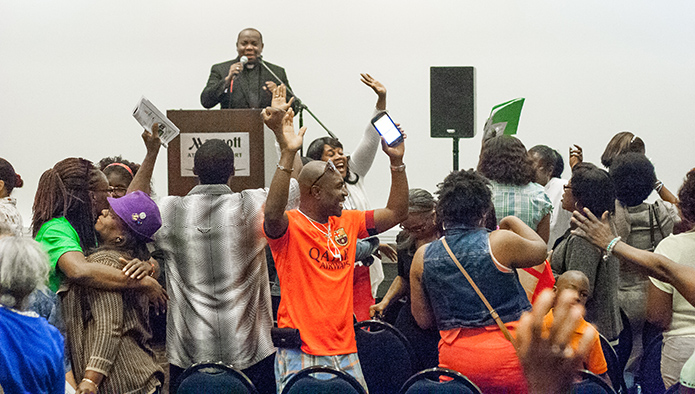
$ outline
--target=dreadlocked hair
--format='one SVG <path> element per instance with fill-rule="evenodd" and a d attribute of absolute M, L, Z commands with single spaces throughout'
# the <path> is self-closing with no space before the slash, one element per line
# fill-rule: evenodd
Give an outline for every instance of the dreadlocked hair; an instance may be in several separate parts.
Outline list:
<path fill-rule="evenodd" d="M 90 161 L 82 158 L 68 158 L 59 162 L 52 168 L 44 172 L 40 178 L 33 205 L 32 232 L 34 238 L 45 223 L 54 218 L 65 217 L 77 232 L 83 251 L 94 248 L 96 244 L 96 237 L 94 229 L 95 218 L 93 212 L 90 189 L 92 190 L 96 171 L 100 171 Z"/>

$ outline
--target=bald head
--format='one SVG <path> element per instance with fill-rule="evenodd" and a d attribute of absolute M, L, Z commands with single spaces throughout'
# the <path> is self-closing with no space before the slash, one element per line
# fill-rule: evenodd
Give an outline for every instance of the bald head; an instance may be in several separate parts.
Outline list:
<path fill-rule="evenodd" d="M 326 169 L 326 162 L 318 160 L 314 160 L 304 165 L 298 177 L 298 181 L 301 190 L 308 189 L 315 183 L 318 178 L 322 176 Z"/>
<path fill-rule="evenodd" d="M 575 270 L 571 270 L 565 272 L 557 278 L 555 285 L 555 289 L 558 294 L 567 289 L 575 290 L 579 295 L 578 303 L 585 305 L 588 298 L 591 293 L 590 284 L 589 280 L 583 272 Z"/>

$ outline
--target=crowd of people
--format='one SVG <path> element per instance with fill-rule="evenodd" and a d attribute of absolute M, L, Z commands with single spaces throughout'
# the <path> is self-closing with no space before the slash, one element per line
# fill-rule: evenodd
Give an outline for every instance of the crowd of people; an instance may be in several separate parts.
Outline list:
<path fill-rule="evenodd" d="M 281 154 L 269 188 L 233 192 L 227 184 L 234 175 L 234 151 L 224 141 L 212 139 L 199 146 L 193 162 L 198 184 L 185 196 L 152 196 L 151 177 L 161 145 L 156 124 L 142 134 L 147 153 L 140 165 L 116 156 L 94 163 L 82 158 L 65 158 L 41 175 L 33 204 L 30 234 L 24 234 L 22 219 L 10 194 L 24 182 L 9 162 L 0 158 L 0 391 L 64 393 L 68 387 L 79 393 L 160 393 L 169 375 L 169 392 L 175 393 L 187 368 L 204 361 L 222 362 L 244 373 L 260 393 L 280 393 L 294 375 L 311 365 L 328 365 L 352 375 L 368 392 L 357 350 L 353 322 L 370 318 L 391 321 L 412 345 L 417 370 L 439 366 L 463 373 L 486 393 L 563 393 L 585 368 L 612 386 L 602 341 L 618 351 L 622 370 L 649 393 L 675 385 L 695 389 L 695 274 L 691 255 L 695 250 L 695 169 L 690 171 L 676 196 L 659 181 L 642 140 L 630 132 L 617 133 L 609 142 L 598 166 L 584 161 L 581 146 L 569 149 L 570 180 L 561 180 L 565 159 L 555 150 L 542 144 L 527 150 L 521 140 L 508 134 L 484 139 L 477 168 L 451 172 L 433 192 L 408 186 L 404 142 L 390 147 L 369 123 L 353 155 L 345 156 L 341 142 L 328 136 L 309 143 L 306 157 L 299 157 L 306 129 L 294 128 L 295 102 L 283 68 L 261 61 L 262 35 L 255 29 L 244 29 L 237 38 L 237 59 L 214 65 L 200 102 L 207 108 L 258 108 L 266 126 L 274 133 Z M 380 148 L 389 159 L 390 188 L 386 206 L 372 209 L 364 181 Z M 151 343 L 153 331 L 150 315 L 166 311 L 166 371 L 157 363 Z M 383 274 L 379 254 L 397 262 L 399 271 L 382 300 L 374 299 Z M 374 115 L 386 110 L 386 87 L 367 73 L 361 80 L 378 95 Z M 395 249 L 373 238 L 400 224 Z M 268 266 L 276 271 L 281 291 L 274 311 Z M 550 280 L 520 281 L 520 272 L 552 274 Z M 644 350 L 656 346 L 661 350 L 657 359 Z M 660 379 L 648 372 L 660 363 Z"/>

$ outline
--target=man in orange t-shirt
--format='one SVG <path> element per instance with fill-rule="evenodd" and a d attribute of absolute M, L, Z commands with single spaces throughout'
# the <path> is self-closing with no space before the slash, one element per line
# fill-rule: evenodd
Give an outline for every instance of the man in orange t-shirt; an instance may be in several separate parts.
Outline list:
<path fill-rule="evenodd" d="M 590 287 L 589 280 L 583 272 L 574 270 L 567 271 L 557 278 L 554 290 L 559 295 L 564 289 L 572 289 L 577 291 L 578 297 L 574 302 L 583 305 L 585 305 L 590 293 Z M 607 375 L 607 364 L 601 346 L 598 332 L 592 340 L 591 346 L 589 351 L 584 359 L 582 369 L 586 369 L 602 377 L 610 385 L 610 381 Z M 572 334 L 569 344 L 576 352 L 579 345 L 580 340 L 590 324 L 583 319 Z M 544 329 L 546 332 L 553 322 L 553 310 L 551 309 L 545 317 L 543 324 Z"/>
<path fill-rule="evenodd" d="M 277 353 L 275 370 L 278 392 L 282 390 L 291 377 L 301 369 L 314 365 L 331 365 L 352 375 L 367 389 L 359 364 L 353 325 L 353 277 L 356 240 L 388 230 L 408 216 L 408 185 L 403 162 L 404 143 L 391 147 L 382 142 L 382 148 L 389 157 L 392 177 L 390 194 L 386 207 L 372 211 L 343 210 L 343 203 L 347 194 L 344 181 L 332 162 L 314 161 L 305 165 L 299 175 L 300 205 L 298 210 L 285 211 L 288 195 L 291 168 L 295 154 L 301 145 L 305 129 L 296 134 L 292 123 L 293 113 L 291 109 L 286 112 L 281 122 L 277 121 L 278 112 L 267 108 L 263 113 L 265 122 L 275 133 L 281 149 L 281 156 L 268 193 L 265 210 L 264 230 L 274 257 L 282 290 L 282 296 L 278 312 L 278 327 L 298 328 L 302 341 L 301 349 L 280 348 Z"/>

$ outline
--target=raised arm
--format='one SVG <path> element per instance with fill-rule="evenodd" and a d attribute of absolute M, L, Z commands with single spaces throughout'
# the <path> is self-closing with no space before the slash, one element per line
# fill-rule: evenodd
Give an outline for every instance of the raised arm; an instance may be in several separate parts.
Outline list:
<path fill-rule="evenodd" d="M 407 218 L 408 212 L 408 201 L 409 191 L 405 165 L 403 162 L 403 157 L 405 149 L 405 141 L 394 147 L 389 147 L 382 139 L 382 148 L 389 157 L 390 161 L 391 183 L 391 187 L 389 197 L 385 208 L 374 210 L 374 216 L 375 226 L 378 233 L 383 232 L 391 228 Z"/>
<path fill-rule="evenodd" d="M 349 157 L 349 170 L 361 176 L 366 176 L 372 166 L 380 141 L 380 136 L 371 123 L 371 118 L 375 116 L 378 112 L 386 110 L 386 87 L 368 74 L 361 74 L 361 81 L 374 90 L 378 97 L 375 110 L 370 118 L 366 127 L 362 138 Z"/>
<path fill-rule="evenodd" d="M 612 242 L 611 253 L 624 261 L 635 265 L 646 274 L 662 281 L 669 283 L 675 287 L 688 302 L 695 306 L 695 268 L 676 263 L 664 256 L 635 248 L 615 238 L 608 222 L 608 215 L 606 211 L 600 220 L 587 208 L 584 208 L 585 216 L 577 211 L 573 212 L 572 222 L 578 226 L 571 233 L 582 237 L 603 250 L 607 249 Z"/>
<path fill-rule="evenodd" d="M 575 144 L 569 148 L 569 159 L 570 169 L 572 169 L 578 164 L 583 162 L 583 152 L 582 148 L 578 145 Z"/>
<path fill-rule="evenodd" d="M 547 253 L 547 245 L 537 233 L 518 218 L 513 216 L 507 216 L 501 220 L 499 226 L 500 230 L 493 231 L 489 237 L 490 246 L 493 254 L 499 263 L 510 268 L 526 268 L 535 266 L 543 262 Z"/>
<path fill-rule="evenodd" d="M 127 193 L 139 190 L 149 194 L 151 193 L 151 180 L 158 153 L 161 145 L 161 141 L 159 137 L 159 123 L 153 123 L 152 132 L 144 130 L 142 134 L 142 138 L 145 144 L 147 150 L 146 155 L 140 167 L 128 188 Z"/>
<path fill-rule="evenodd" d="M 290 181 L 293 170 L 292 168 L 296 154 L 302 144 L 306 127 L 301 128 L 298 133 L 295 133 L 293 122 L 294 111 L 290 108 L 284 115 L 282 123 L 282 128 L 272 128 L 281 150 L 281 154 L 278 165 L 272 180 L 268 194 L 265 207 L 264 229 L 267 235 L 272 238 L 278 238 L 284 234 L 288 226 L 288 220 L 285 210 L 288 200 Z M 266 123 L 271 120 L 272 115 L 270 110 L 266 108 L 263 112 L 263 116 Z"/>

